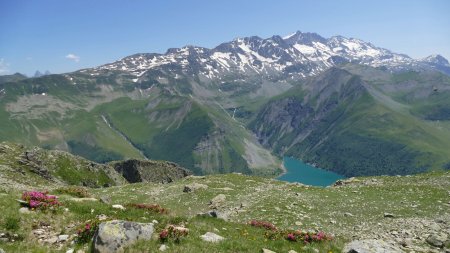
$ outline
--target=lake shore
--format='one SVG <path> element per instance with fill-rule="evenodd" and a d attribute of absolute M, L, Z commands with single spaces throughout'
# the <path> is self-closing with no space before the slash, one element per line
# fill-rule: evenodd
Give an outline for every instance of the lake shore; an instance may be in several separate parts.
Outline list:
<path fill-rule="evenodd" d="M 297 182 L 308 185 L 325 187 L 332 184 L 337 180 L 341 179 L 345 177 L 336 173 L 319 168 L 292 157 L 284 157 L 283 162 L 280 167 L 282 168 L 283 172 L 281 175 L 276 178 L 277 180 L 291 182 Z"/>

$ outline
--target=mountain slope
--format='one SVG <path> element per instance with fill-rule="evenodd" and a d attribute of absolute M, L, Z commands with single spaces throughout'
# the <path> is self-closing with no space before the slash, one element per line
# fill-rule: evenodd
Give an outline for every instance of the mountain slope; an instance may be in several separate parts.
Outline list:
<path fill-rule="evenodd" d="M 108 76 L 91 77 L 80 73 L 46 76 L 41 78 L 24 80 L 13 84 L 4 84 L 5 95 L 0 102 L 2 106 L 1 114 L 8 119 L 0 131 L 0 135 L 3 139 L 48 147 L 57 147 L 99 162 L 129 158 L 146 158 L 172 160 L 198 173 L 226 172 L 235 171 L 246 173 L 273 174 L 278 165 L 277 159 L 271 156 L 269 152 L 262 149 L 247 130 L 241 128 L 240 124 L 234 120 L 217 104 L 179 93 L 176 86 L 166 85 L 167 79 L 149 84 L 142 83 L 135 85 L 126 74 L 113 72 Z M 247 161 L 245 157 L 254 156 L 253 161 Z"/>
<path fill-rule="evenodd" d="M 416 100 L 432 100 L 434 95 L 433 86 L 417 78 L 409 79 L 408 85 L 395 83 L 399 75 L 388 76 L 389 80 L 383 80 L 381 84 L 375 80 L 387 74 L 382 71 L 349 65 L 347 68 L 362 75 L 356 75 L 344 69 L 330 69 L 323 74 L 288 91 L 284 94 L 274 98 L 263 107 L 249 126 L 256 133 L 262 144 L 273 149 L 278 154 L 298 157 L 305 161 L 337 172 L 347 176 L 388 174 L 389 175 L 417 173 L 428 169 L 446 169 L 450 161 L 449 143 L 450 137 L 450 128 L 442 127 L 415 116 L 417 109 L 410 105 L 418 102 L 407 104 L 392 94 L 386 94 L 377 89 L 382 85 L 386 87 L 390 84 L 398 89 L 402 89 L 403 94 L 410 94 L 418 89 L 426 89 L 430 91 L 427 95 L 421 92 L 422 96 Z M 441 84 L 441 96 L 448 97 L 446 93 L 450 86 L 447 76 L 439 76 L 447 81 Z M 369 71 L 382 72 L 378 75 L 370 76 Z M 428 74 L 419 74 L 420 77 Z"/>

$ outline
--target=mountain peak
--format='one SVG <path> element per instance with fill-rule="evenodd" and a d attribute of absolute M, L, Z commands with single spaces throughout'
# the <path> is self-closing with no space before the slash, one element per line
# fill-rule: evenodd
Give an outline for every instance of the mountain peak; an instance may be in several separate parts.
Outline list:
<path fill-rule="evenodd" d="M 303 33 L 300 31 L 298 31 L 294 33 L 283 38 L 287 43 L 292 45 L 297 44 L 307 44 L 305 45 L 311 44 L 315 41 L 317 42 L 326 43 L 326 39 L 316 33 L 312 33 L 308 32 Z"/>
<path fill-rule="evenodd" d="M 422 59 L 422 61 L 427 62 L 433 64 L 446 65 L 450 65 L 448 60 L 444 57 L 438 54 L 434 54 L 432 55 L 431 55 Z"/>

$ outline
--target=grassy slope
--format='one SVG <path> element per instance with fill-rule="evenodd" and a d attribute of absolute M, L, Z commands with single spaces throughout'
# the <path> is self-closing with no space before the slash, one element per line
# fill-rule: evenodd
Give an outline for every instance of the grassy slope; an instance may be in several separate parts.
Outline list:
<path fill-rule="evenodd" d="M 393 230 L 400 231 L 415 221 L 441 219 L 448 221 L 447 205 L 450 174 L 441 172 L 404 177 L 390 177 L 362 178 L 349 185 L 335 188 L 325 188 L 307 187 L 261 178 L 233 174 L 209 176 L 205 178 L 187 178 L 169 185 L 151 184 L 135 184 L 94 190 L 86 189 L 95 197 L 110 196 L 113 203 L 123 204 L 130 203 L 157 203 L 170 209 L 169 215 L 154 214 L 138 210 L 117 211 L 106 204 L 95 202 L 79 202 L 71 201 L 69 196 L 61 196 L 61 201 L 68 212 L 46 213 L 38 212 L 28 215 L 17 214 L 18 205 L 14 200 L 20 196 L 20 191 L 9 189 L 1 193 L 0 204 L 2 215 L 0 219 L 0 229 L 5 230 L 5 219 L 16 218 L 19 225 L 17 229 L 11 231 L 24 237 L 24 240 L 12 243 L 0 243 L 0 247 L 10 253 L 26 249 L 30 252 L 57 252 L 56 248 L 41 246 L 31 234 L 32 225 L 42 221 L 49 221 L 55 233 L 71 234 L 86 221 L 100 214 L 104 214 L 113 219 L 123 219 L 149 223 L 153 219 L 160 221 L 155 231 L 159 232 L 167 224 L 177 224 L 184 223 L 190 230 L 189 235 L 178 244 L 170 243 L 168 252 L 256 252 L 264 247 L 279 252 L 286 252 L 291 249 L 301 252 L 313 252 L 314 247 L 325 253 L 330 249 L 334 252 L 340 252 L 339 248 L 354 235 L 358 238 L 373 238 L 382 235 L 389 235 Z M 319 229 L 336 234 L 337 238 L 332 244 L 314 245 L 304 248 L 302 244 L 285 241 L 269 241 L 263 237 L 264 231 L 243 224 L 251 219 L 266 220 L 281 228 Z M 209 210 L 208 203 L 211 198 L 222 193 L 226 195 L 226 201 L 219 211 L 228 214 L 230 222 L 214 219 L 194 217 L 196 213 Z M 198 236 L 208 231 L 212 231 L 227 238 L 223 243 L 214 244 L 202 242 Z M 132 252 L 156 251 L 160 244 L 156 239 L 146 242 L 142 242 L 131 247 Z M 183 193 L 183 186 L 194 182 L 207 185 L 209 189 L 196 191 L 192 193 Z M 383 212 L 393 213 L 396 217 L 392 219 L 383 218 Z M 73 247 L 68 243 L 63 245 L 63 249 Z M 64 228 L 70 224 L 75 224 L 74 228 Z M 299 226 L 293 223 L 300 222 L 304 224 Z"/>
<path fill-rule="evenodd" d="M 276 152 L 301 158 L 306 161 L 348 176 L 360 175 L 401 174 L 415 173 L 429 169 L 440 170 L 450 162 L 450 130 L 443 121 L 439 122 L 431 122 L 417 116 L 419 108 L 424 111 L 423 103 L 437 103 L 445 108 L 443 98 L 448 96 L 443 92 L 438 96 L 442 99 L 429 98 L 420 100 L 425 102 L 412 101 L 407 102 L 398 98 L 400 94 L 387 94 L 379 91 L 376 82 L 369 82 L 366 87 L 366 92 L 356 100 L 344 100 L 332 111 L 318 122 L 306 139 L 291 147 L 285 154 L 282 147 L 288 146 L 296 136 L 294 132 L 282 135 L 275 133 L 269 141 Z M 299 88 L 294 88 L 289 91 L 272 99 L 268 103 L 273 103 L 285 99 L 293 99 L 300 102 L 304 101 L 305 92 Z M 253 129 L 258 129 L 263 115 L 260 115 L 248 126 Z M 272 133 L 277 129 L 266 129 L 265 133 Z M 395 79 L 391 82 L 400 82 L 396 76 L 388 77 Z M 302 121 L 311 122 L 313 118 L 307 118 Z M 430 80 L 436 81 L 436 77 L 430 77 Z M 383 80 L 382 85 L 390 82 Z M 420 84 L 421 80 L 413 80 Z M 403 91 L 402 96 L 406 96 Z"/>
<path fill-rule="evenodd" d="M 332 168 L 347 175 L 382 174 L 406 174 L 421 171 L 425 169 L 442 169 L 443 165 L 449 162 L 450 152 L 450 131 L 444 128 L 439 128 L 430 123 L 412 116 L 407 113 L 399 113 L 368 98 L 359 102 L 358 104 L 352 105 L 354 109 L 346 113 L 339 121 L 338 128 L 330 130 L 328 139 L 308 152 L 304 157 L 310 162 L 319 162 L 324 168 Z M 311 145 L 316 145 L 320 137 L 311 136 Z M 299 151 L 309 148 L 308 143 L 309 137 Z M 289 154 L 295 154 L 296 150 L 291 150 Z"/>
<path fill-rule="evenodd" d="M 39 78 L 27 79 L 17 83 L 4 85 L 7 95 L 0 100 L 0 117 L 9 120 L 2 122 L 2 126 L 0 129 L 0 139 L 10 141 L 18 142 L 30 145 L 37 145 L 47 147 L 53 147 L 57 146 L 64 147 L 63 143 L 75 140 L 80 144 L 74 149 L 89 149 L 91 152 L 74 152 L 93 160 L 102 161 L 102 157 L 112 156 L 116 158 L 141 158 L 143 156 L 107 126 L 97 114 L 79 109 L 78 108 L 86 105 L 89 95 L 95 96 L 94 92 L 99 92 L 99 90 L 94 84 L 96 80 L 77 79 L 79 84 L 75 85 L 62 75 L 52 75 Z M 67 116 L 63 117 L 57 113 L 46 113 L 37 117 L 30 118 L 29 116 L 17 116 L 7 112 L 5 106 L 11 102 L 15 102 L 21 95 L 35 96 L 44 92 L 48 95 L 63 102 L 70 103 L 72 108 L 67 109 Z M 39 138 L 38 135 L 49 135 L 44 138 Z"/>

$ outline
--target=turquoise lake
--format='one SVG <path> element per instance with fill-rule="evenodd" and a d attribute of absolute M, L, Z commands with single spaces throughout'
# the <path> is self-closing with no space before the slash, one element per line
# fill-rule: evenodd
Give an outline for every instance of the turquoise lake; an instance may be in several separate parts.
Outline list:
<path fill-rule="evenodd" d="M 345 177 L 336 173 L 314 167 L 294 158 L 288 157 L 284 157 L 284 166 L 288 172 L 277 178 L 279 180 L 291 182 L 297 182 L 308 185 L 319 186 L 327 186 L 332 184 L 336 181 Z"/>

